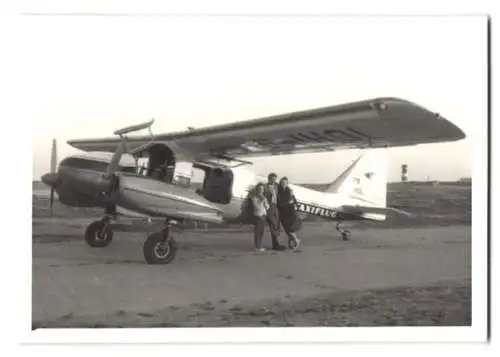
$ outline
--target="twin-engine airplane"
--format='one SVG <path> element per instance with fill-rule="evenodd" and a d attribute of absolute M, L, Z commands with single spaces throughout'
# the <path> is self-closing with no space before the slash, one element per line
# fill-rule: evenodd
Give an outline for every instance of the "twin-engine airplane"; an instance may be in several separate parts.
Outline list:
<path fill-rule="evenodd" d="M 103 218 L 90 224 L 85 231 L 85 241 L 92 247 L 105 247 L 112 241 L 113 231 L 110 223 L 123 211 L 145 218 L 165 218 L 164 230 L 149 235 L 143 246 L 144 259 L 150 264 L 168 264 L 175 258 L 177 246 L 169 231 L 173 223 L 185 220 L 211 223 L 240 222 L 245 219 L 244 203 L 249 191 L 259 182 L 266 181 L 250 171 L 247 166 L 251 164 L 241 158 L 361 148 L 384 148 L 453 141 L 465 138 L 463 131 L 439 115 L 410 102 L 395 98 L 379 98 L 369 100 L 253 120 L 174 133 L 155 135 L 151 132 L 152 121 L 118 130 L 114 133 L 119 138 L 107 138 L 70 140 L 67 144 L 92 154 L 71 156 L 62 160 L 56 173 L 57 158 L 54 144 L 52 149 L 51 172 L 42 177 L 43 182 L 51 187 L 51 211 L 55 190 L 61 203 L 70 206 L 102 207 L 106 210 Z M 303 214 L 320 216 L 337 222 L 337 230 L 348 240 L 350 233 L 338 225 L 343 221 L 360 220 L 384 221 L 388 214 L 405 213 L 386 206 L 386 162 L 372 152 L 357 160 L 322 192 L 291 184 L 297 200 L 297 210 Z M 177 183 L 175 178 L 182 163 L 205 172 L 202 187 L 196 190 Z M 149 128 L 149 135 L 128 137 L 127 134 Z M 144 169 L 137 162 L 143 157 L 149 162 Z M 331 164 L 323 163 L 326 172 Z"/>

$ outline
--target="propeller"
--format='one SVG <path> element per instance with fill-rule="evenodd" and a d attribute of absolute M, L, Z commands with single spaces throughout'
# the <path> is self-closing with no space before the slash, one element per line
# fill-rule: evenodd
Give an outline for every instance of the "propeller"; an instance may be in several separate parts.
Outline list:
<path fill-rule="evenodd" d="M 57 164 L 57 144 L 56 139 L 53 139 L 51 153 L 50 173 L 54 175 L 56 174 Z M 54 199 L 54 193 L 55 191 L 54 184 L 51 185 L 50 194 L 50 195 L 49 217 L 52 218 L 53 207 Z"/>

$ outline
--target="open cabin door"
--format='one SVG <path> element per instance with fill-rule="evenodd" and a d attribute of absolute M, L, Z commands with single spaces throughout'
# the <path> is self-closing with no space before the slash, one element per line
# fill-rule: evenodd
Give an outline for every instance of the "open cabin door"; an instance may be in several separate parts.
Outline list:
<path fill-rule="evenodd" d="M 165 145 L 160 144 L 156 144 L 145 151 L 140 153 L 139 153 L 137 161 L 137 176 L 142 176 L 146 177 L 169 184 L 174 184 L 189 187 L 191 183 L 192 171 L 192 162 L 177 161 L 173 151 Z"/>

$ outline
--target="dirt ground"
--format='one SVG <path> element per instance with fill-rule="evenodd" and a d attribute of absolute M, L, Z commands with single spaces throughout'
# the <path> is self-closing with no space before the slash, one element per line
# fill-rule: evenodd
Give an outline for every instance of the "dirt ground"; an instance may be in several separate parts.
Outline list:
<path fill-rule="evenodd" d="M 106 248 L 97 249 L 86 246 L 82 238 L 84 227 L 92 219 L 57 219 L 52 221 L 33 218 L 33 327 L 140 327 L 163 326 L 313 326 L 466 325 L 471 323 L 470 226 L 424 227 L 380 229 L 360 228 L 352 229 L 352 240 L 346 242 L 341 240 L 332 223 L 308 222 L 300 233 L 304 243 L 300 252 L 252 252 L 252 234 L 246 230 L 185 231 L 178 239 L 179 251 L 173 264 L 162 266 L 147 266 L 141 253 L 145 233 L 116 233 L 113 243 Z"/>

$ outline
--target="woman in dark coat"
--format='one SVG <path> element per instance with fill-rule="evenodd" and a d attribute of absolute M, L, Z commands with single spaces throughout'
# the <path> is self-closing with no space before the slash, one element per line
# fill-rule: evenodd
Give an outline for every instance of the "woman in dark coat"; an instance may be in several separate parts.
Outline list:
<path fill-rule="evenodd" d="M 292 190 L 288 185 L 288 181 L 287 177 L 282 177 L 279 182 L 278 197 L 278 207 L 280 220 L 283 227 L 288 236 L 288 241 L 289 247 L 295 250 L 299 247 L 301 240 L 297 237 L 296 233 L 300 228 L 301 222 L 296 212 L 296 200 Z"/>

